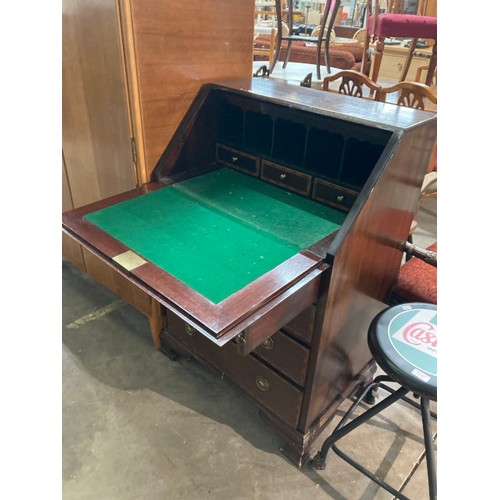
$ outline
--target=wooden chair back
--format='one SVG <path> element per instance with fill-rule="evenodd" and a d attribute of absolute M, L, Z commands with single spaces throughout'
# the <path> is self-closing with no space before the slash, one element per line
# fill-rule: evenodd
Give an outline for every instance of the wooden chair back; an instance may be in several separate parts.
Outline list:
<path fill-rule="evenodd" d="M 436 111 L 437 103 L 437 96 L 430 87 L 422 83 L 403 81 L 389 87 L 380 87 L 380 88 L 375 96 L 375 99 L 381 102 L 386 102 L 388 95 L 398 93 L 396 104 L 407 107 L 430 111 Z"/>
<path fill-rule="evenodd" d="M 367 35 L 367 31 L 366 28 L 360 28 L 355 32 L 353 36 L 352 35 L 353 40 L 360 42 L 362 44 L 364 44 L 366 40 Z"/>
<path fill-rule="evenodd" d="M 382 87 L 371 80 L 363 73 L 353 70 L 343 70 L 332 75 L 328 76 L 323 79 L 322 89 L 328 91 L 340 94 L 363 98 L 369 98 L 374 95 L 377 96 Z M 333 83 L 340 80 L 340 83 L 337 89 L 333 87 Z M 366 88 L 370 91 L 368 96 L 364 91 Z"/>

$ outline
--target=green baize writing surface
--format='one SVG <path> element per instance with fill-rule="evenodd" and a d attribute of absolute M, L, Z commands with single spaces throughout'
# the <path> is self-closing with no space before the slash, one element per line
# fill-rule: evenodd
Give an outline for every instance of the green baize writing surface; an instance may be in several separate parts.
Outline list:
<path fill-rule="evenodd" d="M 135 252 L 178 279 L 214 303 L 218 303 L 250 283 L 297 253 L 340 228 L 347 214 L 228 168 L 224 168 L 158 190 L 86 215 L 87 219 Z"/>

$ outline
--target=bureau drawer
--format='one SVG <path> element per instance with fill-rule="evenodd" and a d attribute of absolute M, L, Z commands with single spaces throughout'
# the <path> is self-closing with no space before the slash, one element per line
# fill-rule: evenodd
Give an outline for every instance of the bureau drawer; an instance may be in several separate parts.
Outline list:
<path fill-rule="evenodd" d="M 358 195 L 355 191 L 351 191 L 320 179 L 315 179 L 312 198 L 316 200 L 330 205 L 348 212 L 353 205 Z"/>
<path fill-rule="evenodd" d="M 270 364 L 279 371 L 299 385 L 304 386 L 306 377 L 309 357 L 309 350 L 283 333 L 279 331 L 267 339 L 258 347 L 253 351 L 257 356 Z"/>
<path fill-rule="evenodd" d="M 252 355 L 243 356 L 238 353 L 238 346 L 231 341 L 222 347 L 217 346 L 173 313 L 167 310 L 167 326 L 168 334 L 172 335 L 186 347 L 193 355 L 206 361 L 228 378 L 239 387 L 252 399 L 259 403 L 262 408 L 276 415 L 293 428 L 297 427 L 302 400 L 302 392 Z"/>
<path fill-rule="evenodd" d="M 288 168 L 265 161 L 263 160 L 261 170 L 261 178 L 276 185 L 296 192 L 306 196 L 310 193 L 312 179 L 309 175 L 298 172 Z"/>
<path fill-rule="evenodd" d="M 310 345 L 311 343 L 313 331 L 316 312 L 316 305 L 311 305 L 282 328 L 286 332 Z"/>
<path fill-rule="evenodd" d="M 254 176 L 259 176 L 259 158 L 243 152 L 218 144 L 216 146 L 216 158 L 218 162 Z"/>

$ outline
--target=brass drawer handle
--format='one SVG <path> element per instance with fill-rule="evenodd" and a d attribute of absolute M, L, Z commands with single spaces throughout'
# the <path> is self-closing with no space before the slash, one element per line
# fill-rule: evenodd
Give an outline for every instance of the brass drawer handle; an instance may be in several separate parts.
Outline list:
<path fill-rule="evenodd" d="M 271 338 L 267 338 L 262 344 L 263 347 L 270 350 L 273 349 L 274 345 L 273 339 Z"/>
<path fill-rule="evenodd" d="M 281 180 L 285 180 L 287 176 L 285 173 L 281 173 L 283 174 L 280 174 L 280 178 Z"/>
<path fill-rule="evenodd" d="M 234 162 L 236 162 L 240 159 L 236 156 L 232 156 L 231 160 Z"/>
<path fill-rule="evenodd" d="M 188 335 L 193 336 L 194 336 L 195 332 L 195 329 L 190 325 L 186 323 L 184 326 L 185 326 L 185 331 Z"/>
<path fill-rule="evenodd" d="M 265 391 L 269 390 L 270 386 L 269 382 L 264 377 L 260 376 L 259 376 L 257 377 L 256 378 L 256 384 L 259 389 L 263 391 Z"/>
<path fill-rule="evenodd" d="M 337 202 L 342 203 L 344 200 L 344 196 L 342 195 L 340 195 L 336 197 L 337 201 Z"/>
<path fill-rule="evenodd" d="M 238 344 L 244 344 L 246 341 L 245 337 L 243 332 L 239 333 L 234 339 L 235 343 Z"/>

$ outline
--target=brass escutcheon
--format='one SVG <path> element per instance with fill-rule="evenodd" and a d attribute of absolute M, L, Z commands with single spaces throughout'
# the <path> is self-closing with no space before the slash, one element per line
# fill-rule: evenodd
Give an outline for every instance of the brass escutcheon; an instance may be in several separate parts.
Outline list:
<path fill-rule="evenodd" d="M 239 158 L 236 156 L 232 156 L 232 158 L 231 158 L 233 162 L 237 162 Z"/>
<path fill-rule="evenodd" d="M 281 180 L 285 180 L 286 178 L 286 174 L 282 173 L 281 175 L 280 173 L 280 178 Z"/>
<path fill-rule="evenodd" d="M 188 335 L 193 336 L 194 336 L 195 332 L 195 329 L 190 325 L 186 323 L 185 324 L 185 330 Z"/>
<path fill-rule="evenodd" d="M 344 198 L 344 196 L 343 195 L 339 195 L 338 197 L 337 195 L 337 201 L 339 202 L 343 202 Z"/>
<path fill-rule="evenodd" d="M 256 378 L 256 384 L 259 389 L 263 391 L 265 391 L 269 390 L 270 386 L 269 382 L 264 377 L 260 376 L 259 376 L 257 377 Z"/>
<path fill-rule="evenodd" d="M 273 339 L 271 338 L 267 338 L 262 344 L 263 347 L 270 350 L 273 349 L 274 345 Z"/>

